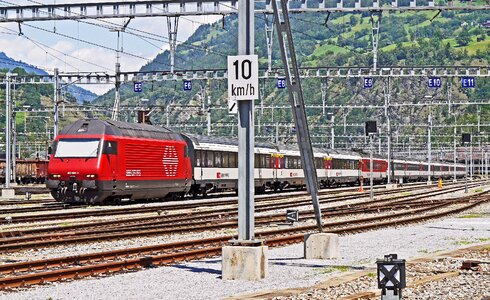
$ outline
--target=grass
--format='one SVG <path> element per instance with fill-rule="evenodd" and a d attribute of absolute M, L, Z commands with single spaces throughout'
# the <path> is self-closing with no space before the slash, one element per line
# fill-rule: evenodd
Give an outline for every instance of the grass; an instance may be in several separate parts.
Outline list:
<path fill-rule="evenodd" d="M 480 193 L 484 191 L 483 188 L 479 188 L 472 191 L 474 193 Z"/>
<path fill-rule="evenodd" d="M 471 55 L 475 54 L 479 49 L 482 52 L 489 51 L 490 49 L 490 39 L 485 39 L 485 40 L 480 42 L 476 42 L 476 41 L 469 44 L 466 48 L 469 54 Z"/>
<path fill-rule="evenodd" d="M 376 277 L 378 275 L 376 273 L 372 272 L 369 273 L 365 276 L 372 278 Z"/>
<path fill-rule="evenodd" d="M 342 47 L 336 45 L 326 44 L 316 48 L 312 54 L 312 56 L 321 57 L 325 56 L 328 51 L 335 53 L 333 54 L 340 53 L 346 53 L 350 52 L 349 50 Z"/>
<path fill-rule="evenodd" d="M 476 218 L 481 218 L 485 215 L 481 214 L 467 214 L 469 215 L 465 215 L 458 217 L 461 218 L 469 219 Z"/>
<path fill-rule="evenodd" d="M 399 195 L 401 196 L 409 196 L 414 194 L 411 192 L 404 192 Z"/>
<path fill-rule="evenodd" d="M 348 266 L 330 266 L 328 267 L 316 269 L 321 273 L 326 274 L 332 273 L 336 271 L 342 272 L 346 272 L 350 270 L 351 268 Z"/>
<path fill-rule="evenodd" d="M 396 43 L 380 48 L 380 49 L 384 51 L 392 51 L 397 49 L 397 45 Z M 402 42 L 402 46 L 405 47 L 413 46 L 417 44 L 417 42 Z"/>
<path fill-rule="evenodd" d="M 490 241 L 490 238 L 479 238 L 475 240 L 464 240 L 458 241 L 453 244 L 457 245 L 469 245 L 480 242 L 485 242 Z"/>

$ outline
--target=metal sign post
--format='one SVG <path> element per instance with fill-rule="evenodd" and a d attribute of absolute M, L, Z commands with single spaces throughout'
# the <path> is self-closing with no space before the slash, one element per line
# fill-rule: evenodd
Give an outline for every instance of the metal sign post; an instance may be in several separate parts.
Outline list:
<path fill-rule="evenodd" d="M 462 136 L 462 143 L 465 147 L 465 193 L 468 193 L 468 147 L 467 147 L 471 142 L 471 134 L 463 133 Z"/>
<path fill-rule="evenodd" d="M 374 152 L 373 145 L 373 134 L 369 134 L 370 144 L 370 199 L 372 200 L 374 196 L 373 185 L 373 150 Z"/>
<path fill-rule="evenodd" d="M 465 193 L 468 193 L 468 147 L 465 147 Z"/>
<path fill-rule="evenodd" d="M 254 232 L 254 102 L 250 96 L 249 100 L 242 100 L 238 101 L 238 165 L 239 172 L 238 193 L 238 241 L 252 241 L 255 239 Z M 239 0 L 238 5 L 238 55 L 254 55 L 254 0 Z M 248 69 L 248 63 L 237 63 L 235 67 L 238 69 L 238 76 L 241 72 L 242 77 L 252 76 L 244 72 Z M 258 96 L 258 87 L 255 92 Z"/>
<path fill-rule="evenodd" d="M 55 68 L 54 71 L 54 123 L 53 134 L 55 139 L 58 134 L 59 128 L 59 105 L 60 99 L 59 101 L 60 95 L 60 83 L 59 72 L 57 68 Z"/>
<path fill-rule="evenodd" d="M 432 118 L 431 113 L 429 113 L 428 118 L 428 145 L 427 143 L 428 151 L 428 177 L 427 184 L 431 184 L 431 161 L 432 157 L 431 152 L 431 140 L 432 122 Z"/>
<path fill-rule="evenodd" d="M 284 0 L 280 0 L 280 9 L 276 0 L 272 0 L 275 24 L 278 35 L 279 48 L 281 49 L 281 55 L 285 69 L 286 79 L 286 83 L 295 123 L 297 139 L 300 152 L 306 181 L 307 189 L 311 195 L 317 224 L 319 231 L 323 232 L 321 211 L 318 199 L 318 184 L 312 146 L 309 132 L 304 100 L 301 86 L 301 82 L 291 30 L 288 13 L 288 1 Z"/>
<path fill-rule="evenodd" d="M 11 75 L 12 75 L 9 71 L 6 75 L 6 125 L 5 129 L 6 149 L 6 155 L 5 178 L 5 188 L 10 189 L 11 173 L 11 98 L 10 94 L 11 84 Z"/>

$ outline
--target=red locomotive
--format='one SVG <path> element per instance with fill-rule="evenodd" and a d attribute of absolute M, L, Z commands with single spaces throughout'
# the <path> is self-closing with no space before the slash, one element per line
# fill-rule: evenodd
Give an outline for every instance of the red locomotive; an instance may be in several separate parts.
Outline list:
<path fill-rule="evenodd" d="M 51 193 L 56 200 L 66 202 L 98 203 L 108 201 L 118 202 L 124 199 L 141 199 L 162 198 L 175 195 L 184 195 L 189 188 L 191 176 L 191 168 L 187 145 L 182 136 L 167 129 L 144 124 L 133 124 L 115 121 L 91 120 L 79 120 L 63 129 L 56 138 L 53 147 L 48 168 L 49 177 L 47 181 L 47 187 L 51 189 Z"/>

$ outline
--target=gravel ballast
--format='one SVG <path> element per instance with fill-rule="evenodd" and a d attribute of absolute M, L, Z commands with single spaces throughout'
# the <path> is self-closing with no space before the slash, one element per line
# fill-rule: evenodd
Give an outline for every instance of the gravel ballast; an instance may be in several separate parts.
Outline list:
<path fill-rule="evenodd" d="M 271 249 L 269 254 L 269 277 L 259 282 L 233 281 L 221 281 L 221 258 L 211 259 L 168 267 L 162 267 L 101 278 L 84 279 L 71 282 L 59 283 L 1 294 L 0 299 L 118 299 L 217 299 L 256 291 L 311 286 L 332 276 L 340 274 L 346 270 L 374 268 L 376 259 L 390 253 L 397 253 L 399 257 L 409 259 L 438 251 L 458 249 L 472 244 L 490 240 L 490 204 L 486 204 L 460 215 L 470 217 L 449 217 L 442 220 L 427 223 L 373 231 L 340 237 L 341 259 L 331 260 L 303 260 L 303 246 L 299 244 L 287 247 Z M 340 268 L 335 266 L 348 266 Z"/>

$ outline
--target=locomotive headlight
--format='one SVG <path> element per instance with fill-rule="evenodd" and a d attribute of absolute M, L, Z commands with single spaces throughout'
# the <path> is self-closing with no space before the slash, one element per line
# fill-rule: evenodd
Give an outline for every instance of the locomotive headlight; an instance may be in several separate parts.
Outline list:
<path fill-rule="evenodd" d="M 94 174 L 89 174 L 85 176 L 88 178 L 94 178 L 97 176 Z"/>
<path fill-rule="evenodd" d="M 59 178 L 62 176 L 58 174 L 52 174 L 51 177 L 54 178 Z"/>

